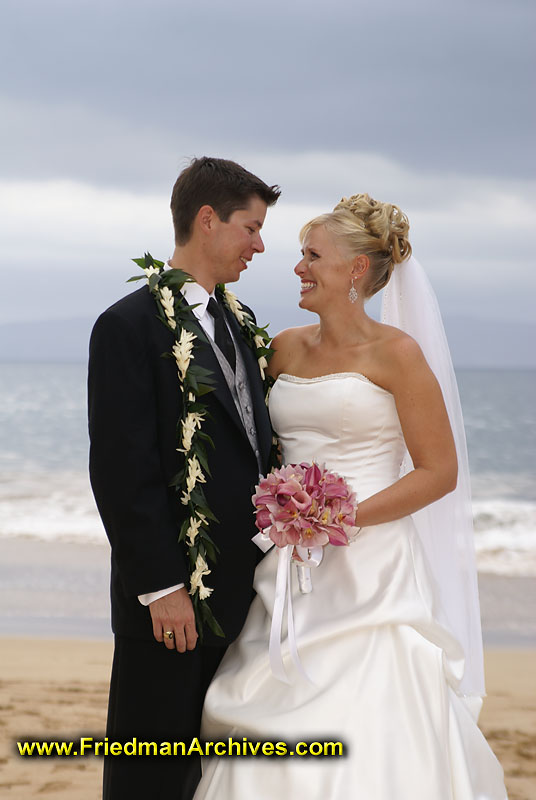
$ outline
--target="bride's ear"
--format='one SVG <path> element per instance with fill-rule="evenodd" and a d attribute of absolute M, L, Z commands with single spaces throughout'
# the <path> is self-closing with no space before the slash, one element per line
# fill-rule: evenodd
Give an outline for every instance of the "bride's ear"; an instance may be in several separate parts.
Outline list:
<path fill-rule="evenodd" d="M 353 258 L 352 263 L 352 277 L 357 278 L 362 278 L 366 274 L 368 270 L 370 265 L 370 261 L 368 255 L 362 254 Z"/>

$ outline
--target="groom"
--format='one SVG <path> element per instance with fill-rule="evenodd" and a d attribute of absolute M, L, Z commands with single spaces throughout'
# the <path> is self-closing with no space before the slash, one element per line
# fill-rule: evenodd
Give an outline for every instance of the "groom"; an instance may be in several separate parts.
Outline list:
<path fill-rule="evenodd" d="M 201 644 L 189 592 L 190 568 L 184 544 L 178 542 L 179 529 L 190 512 L 170 483 L 184 465 L 177 433 L 182 411 L 182 397 L 175 359 L 161 357 L 172 350 L 175 334 L 158 318 L 156 302 L 147 285 L 122 299 L 98 317 L 90 344 L 89 381 L 90 476 L 95 498 L 112 547 L 111 598 L 115 646 L 108 711 L 107 738 L 111 741 L 188 742 L 199 733 L 201 710 L 206 690 L 227 646 L 240 633 L 251 600 L 253 575 L 259 552 L 251 539 L 255 532 L 251 495 L 260 473 L 268 471 L 271 433 L 257 357 L 236 317 L 214 292 L 216 284 L 237 281 L 255 254 L 265 250 L 260 233 L 268 207 L 274 205 L 281 193 L 232 161 L 205 157 L 194 160 L 177 178 L 171 201 L 176 245 L 168 267 L 183 270 L 195 279 L 181 288 L 185 304 L 196 307 L 187 312 L 188 326 L 199 331 L 192 362 L 211 371 L 216 388 L 202 397 L 208 412 L 201 428 L 216 446 L 207 448 L 209 470 L 203 487 L 208 506 L 219 522 L 210 522 L 210 536 L 220 551 L 204 584 L 214 590 L 207 602 L 224 632 L 224 639 L 205 629 Z M 200 776 L 199 757 L 168 756 L 111 756 L 104 760 L 104 800 L 191 799 Z"/>

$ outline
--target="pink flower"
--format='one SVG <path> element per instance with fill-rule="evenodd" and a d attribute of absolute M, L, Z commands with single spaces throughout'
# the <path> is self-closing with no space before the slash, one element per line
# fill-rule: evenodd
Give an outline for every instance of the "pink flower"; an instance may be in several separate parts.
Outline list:
<path fill-rule="evenodd" d="M 261 531 L 270 526 L 272 521 L 270 512 L 266 509 L 261 509 L 257 510 L 256 519 L 256 524 L 257 528 Z"/>
<path fill-rule="evenodd" d="M 271 494 L 262 493 L 259 486 L 259 491 L 252 496 L 252 502 L 256 507 L 264 505 L 271 501 L 275 495 Z"/>
<path fill-rule="evenodd" d="M 324 493 L 327 498 L 342 497 L 346 497 L 348 493 L 348 487 L 342 478 L 328 473 L 325 477 L 323 489 Z"/>
<path fill-rule="evenodd" d="M 311 464 L 313 465 L 301 464 L 300 466 L 305 469 L 305 486 L 309 489 L 315 487 L 317 487 L 322 476 L 322 472 L 316 463 Z"/>
<path fill-rule="evenodd" d="M 270 539 L 273 541 L 276 546 L 281 548 L 286 546 L 288 543 L 286 534 L 286 530 L 279 531 L 275 528 L 271 528 L 269 532 Z"/>
<path fill-rule="evenodd" d="M 334 525 L 328 525 L 325 530 L 330 544 L 337 546 L 343 546 L 348 545 L 348 538 L 345 532 L 342 527 Z"/>
<path fill-rule="evenodd" d="M 300 531 L 293 525 L 287 525 L 281 530 L 280 530 L 274 526 L 270 531 L 269 535 L 276 546 L 283 547 L 290 544 L 293 545 L 300 544 Z"/>
<path fill-rule="evenodd" d="M 298 465 L 288 465 L 274 470 L 267 476 L 262 478 L 252 499 L 256 509 L 256 526 L 267 533 L 278 547 L 289 545 L 302 545 L 308 547 L 323 546 L 330 543 L 336 546 L 347 545 L 349 537 L 356 533 L 355 520 L 356 497 L 343 478 L 316 464 L 302 463 Z"/>
<path fill-rule="evenodd" d="M 298 543 L 306 547 L 324 546 L 329 543 L 329 537 L 327 533 L 316 525 L 309 525 L 301 530 L 301 541 Z"/>
<path fill-rule="evenodd" d="M 297 479 L 293 478 L 279 484 L 275 492 L 275 496 L 283 495 L 287 495 L 289 496 L 294 494 L 297 492 L 302 490 L 302 485 Z"/>
<path fill-rule="evenodd" d="M 304 476 L 304 468 L 300 465 L 288 465 L 278 469 L 274 470 L 274 474 L 278 477 L 278 482 L 283 483 L 289 481 L 296 480 L 301 483 Z"/>
<path fill-rule="evenodd" d="M 304 490 L 300 490 L 294 494 L 291 498 L 291 502 L 298 510 L 304 514 L 308 512 L 311 507 L 312 503 L 312 498 Z"/>
<path fill-rule="evenodd" d="M 336 519 L 340 522 L 346 520 L 352 524 L 355 519 L 355 509 L 356 511 L 355 495 L 352 495 L 355 500 L 352 501 L 345 498 L 336 498 L 331 501 L 329 506 L 332 519 Z M 348 521 L 347 518 L 351 518 Z"/>
<path fill-rule="evenodd" d="M 292 496 L 303 491 L 300 483 L 296 480 L 292 480 L 281 484 L 277 489 L 275 496 L 279 504 L 284 505 L 288 500 Z"/>

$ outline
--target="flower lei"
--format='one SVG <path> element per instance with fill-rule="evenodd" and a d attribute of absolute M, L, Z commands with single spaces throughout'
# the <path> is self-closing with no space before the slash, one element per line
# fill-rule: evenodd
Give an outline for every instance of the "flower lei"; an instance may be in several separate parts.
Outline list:
<path fill-rule="evenodd" d="M 224 636 L 224 632 L 214 616 L 207 601 L 214 589 L 204 585 L 203 578 L 210 573 L 209 563 L 217 560 L 218 549 L 209 535 L 210 521 L 219 522 L 208 506 L 202 485 L 206 483 L 206 474 L 211 475 L 205 445 L 215 446 L 212 440 L 201 428 L 208 414 L 207 406 L 200 398 L 215 389 L 215 382 L 211 371 L 195 363 L 195 352 L 198 342 L 209 342 L 203 330 L 192 318 L 191 312 L 194 307 L 186 304 L 180 292 L 185 283 L 195 281 L 191 276 L 179 269 L 164 270 L 165 264 L 146 253 L 144 257 L 132 259 L 144 271 L 150 291 L 155 299 L 159 318 L 174 335 L 175 340 L 171 352 L 164 355 L 175 358 L 183 401 L 181 418 L 177 422 L 178 444 L 177 451 L 184 455 L 184 465 L 171 482 L 182 504 L 188 507 L 188 514 L 180 529 L 178 540 L 186 543 L 190 570 L 190 582 L 189 593 L 192 598 L 197 630 L 202 641 L 204 623 L 218 636 Z M 256 356 L 267 399 L 273 380 L 265 371 L 273 350 L 269 347 L 271 339 L 266 330 L 256 325 L 251 316 L 242 306 L 234 294 L 219 283 L 216 288 L 227 308 L 234 314 L 249 345 Z M 133 282 L 144 278 L 142 274 L 128 279 Z"/>

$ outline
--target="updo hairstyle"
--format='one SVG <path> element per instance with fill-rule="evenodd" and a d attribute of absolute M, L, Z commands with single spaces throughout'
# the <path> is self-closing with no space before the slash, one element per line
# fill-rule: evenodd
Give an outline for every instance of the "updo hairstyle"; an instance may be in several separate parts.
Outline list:
<path fill-rule="evenodd" d="M 365 297 L 370 297 L 382 289 L 388 282 L 395 264 L 402 262 L 411 255 L 412 249 L 408 239 L 409 223 L 408 218 L 397 206 L 376 201 L 367 194 L 358 194 L 341 200 L 331 213 L 320 215 L 306 224 L 299 233 L 301 244 L 309 231 L 316 226 L 323 226 L 335 236 L 340 246 L 352 257 L 363 254 L 368 255 L 370 262 L 368 277 L 364 290 Z"/>

